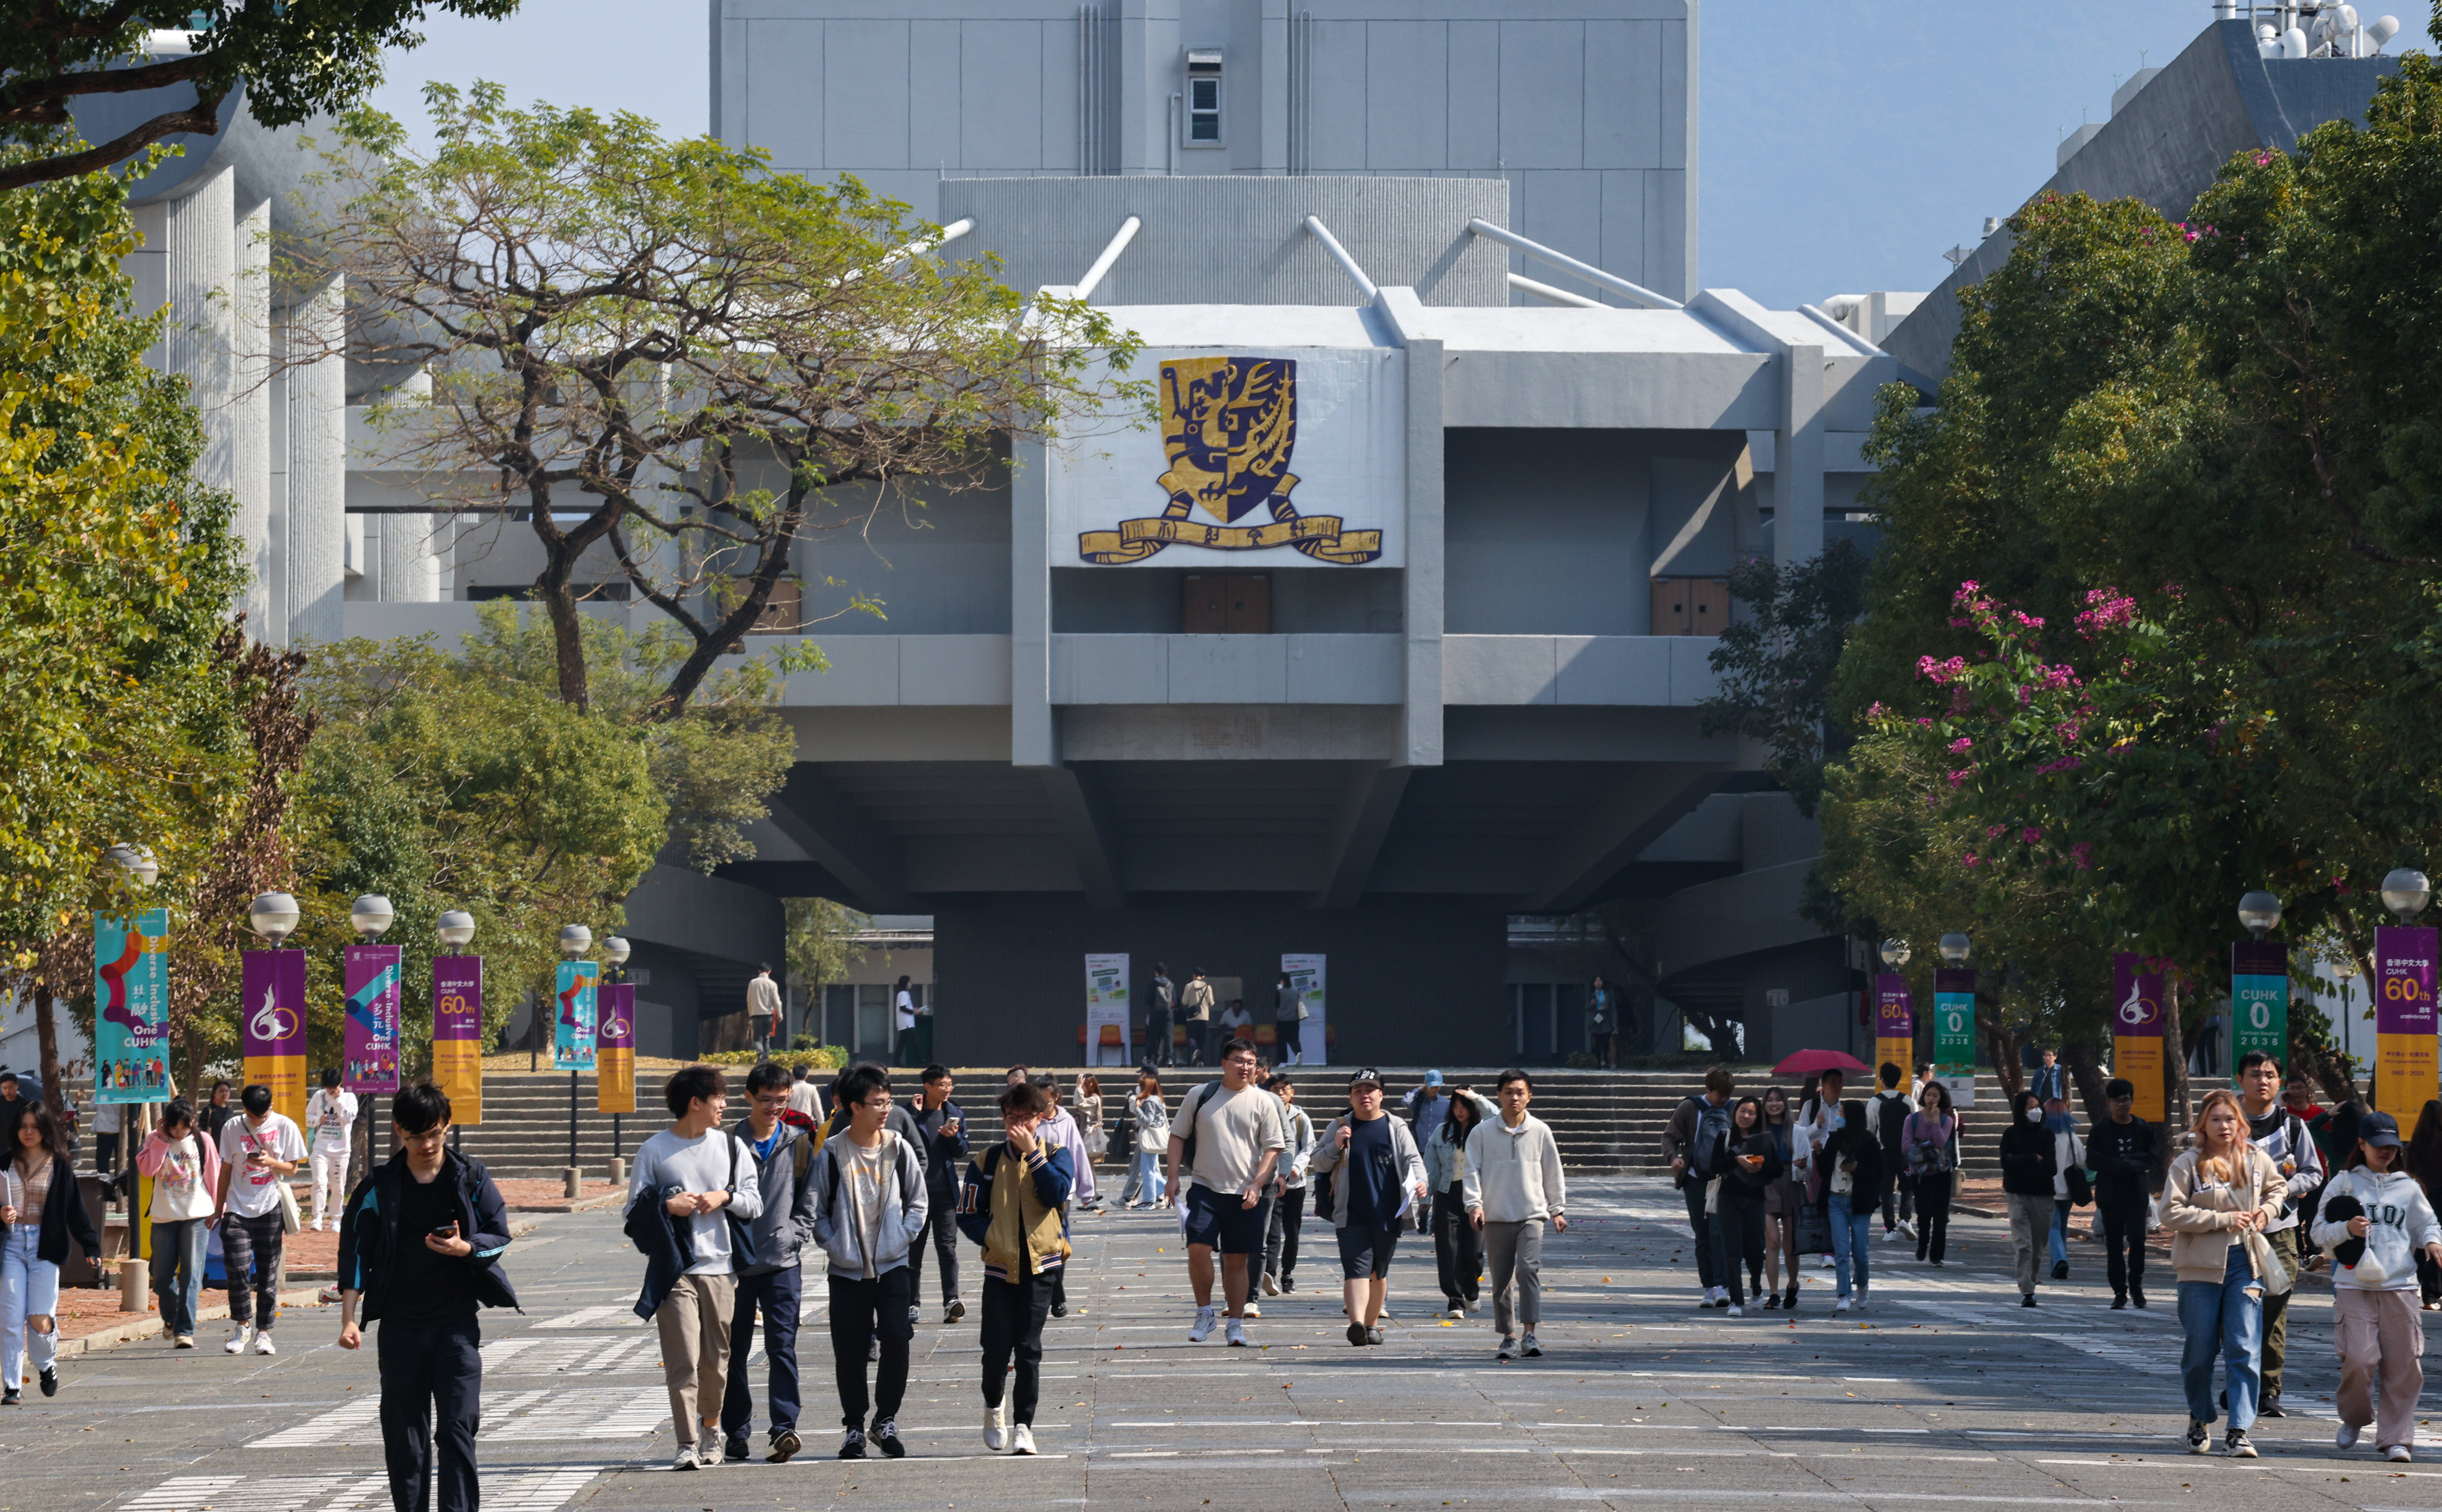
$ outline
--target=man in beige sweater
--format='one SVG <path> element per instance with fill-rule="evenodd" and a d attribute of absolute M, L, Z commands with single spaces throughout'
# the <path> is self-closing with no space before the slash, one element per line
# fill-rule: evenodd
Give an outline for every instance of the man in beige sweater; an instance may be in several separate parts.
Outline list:
<path fill-rule="evenodd" d="M 774 1047 L 775 1034 L 782 1007 L 781 993 L 772 976 L 769 963 L 759 964 L 757 974 L 747 985 L 747 1004 L 754 1048 L 767 1052 Z"/>
<path fill-rule="evenodd" d="M 1187 1029 L 1187 1043 L 1198 1064 L 1214 1064 L 1217 1058 L 1214 1052 L 1212 1014 L 1215 999 L 1214 990 L 1200 970 L 1194 972 L 1179 995 L 1178 1022 Z"/>

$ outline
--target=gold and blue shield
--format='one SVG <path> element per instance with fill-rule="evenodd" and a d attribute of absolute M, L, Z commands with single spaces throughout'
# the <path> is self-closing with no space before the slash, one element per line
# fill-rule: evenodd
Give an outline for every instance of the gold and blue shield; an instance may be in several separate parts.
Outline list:
<path fill-rule="evenodd" d="M 1202 509 L 1225 526 L 1277 497 L 1285 501 L 1298 480 L 1287 470 L 1296 437 L 1296 363 L 1292 359 L 1213 356 L 1164 361 L 1161 370 L 1162 429 L 1169 468 L 1159 480 L 1174 503 Z"/>

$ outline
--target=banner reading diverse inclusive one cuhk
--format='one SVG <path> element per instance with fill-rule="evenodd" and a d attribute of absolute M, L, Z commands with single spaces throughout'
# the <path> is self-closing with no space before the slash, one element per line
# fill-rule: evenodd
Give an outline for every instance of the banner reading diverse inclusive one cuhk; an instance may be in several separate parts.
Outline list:
<path fill-rule="evenodd" d="M 2287 1071 L 2288 1056 L 2287 1031 L 2290 992 L 2287 944 L 2253 941 L 2234 943 L 2232 948 L 2232 1078 L 2235 1084 L 2236 1066 L 2251 1050 L 2263 1050 Z"/>
<path fill-rule="evenodd" d="M 2420 926 L 2379 926 L 2375 930 L 2377 1051 L 2375 1106 L 2407 1123 L 2437 1094 L 2437 945 L 2442 943 L 2442 932 Z"/>
<path fill-rule="evenodd" d="M 575 1071 L 593 1069 L 596 1060 L 596 986 L 599 964 L 588 961 L 558 962 L 556 988 L 555 1069 Z"/>
<path fill-rule="evenodd" d="M 360 1095 L 388 1095 L 400 1090 L 400 1011 L 403 961 L 402 946 L 355 943 L 346 948 L 343 970 L 344 1004 L 342 1089 Z"/>
<path fill-rule="evenodd" d="M 1284 954 L 1281 958 L 1283 971 L 1302 994 L 1308 1014 L 1300 1032 L 1301 1046 L 1299 1064 L 1310 1066 L 1328 1064 L 1327 956 L 1322 954 Z"/>
<path fill-rule="evenodd" d="M 130 919 L 99 917 L 95 919 L 96 1063 L 96 1099 L 102 1103 L 139 1103 L 167 1101 L 168 1093 L 168 910 L 153 908 Z"/>
<path fill-rule="evenodd" d="M 1877 1071 L 1885 1064 L 1896 1065 L 1903 1070 L 1903 1087 L 1911 1084 L 1908 1079 L 1914 1071 L 1915 1039 L 1912 995 L 1906 977 L 1897 974 L 1885 974 L 1875 976 L 1874 1059 Z"/>
<path fill-rule="evenodd" d="M 1088 954 L 1084 956 L 1086 997 L 1084 1063 L 1088 1065 L 1133 1065 L 1129 1013 L 1128 975 L 1130 957 L 1127 954 Z M 1103 1043 L 1104 1027 L 1117 1029 L 1119 1045 L 1106 1047 Z"/>
<path fill-rule="evenodd" d="M 598 988 L 597 1112 L 622 1114 L 635 1113 L 634 1029 L 634 985 L 611 984 Z"/>
<path fill-rule="evenodd" d="M 1936 1078 L 1941 1082 L 1955 1107 L 1967 1109 L 1975 1104 L 1976 1021 L 1976 971 L 1969 968 L 1938 968 L 1935 974 L 1935 1047 Z"/>
<path fill-rule="evenodd" d="M 2129 1081 L 2134 1088 L 2133 1116 L 2159 1123 L 2164 1119 L 2167 1105 L 2165 1076 L 2164 978 L 2161 973 L 2144 971 L 2144 958 L 2135 952 L 2116 953 L 2113 965 L 2113 1069 L 2116 1077 Z"/>
<path fill-rule="evenodd" d="M 274 949 L 243 952 L 241 996 L 242 1043 L 246 1083 L 268 1084 L 273 1094 L 273 1109 L 303 1126 L 307 1096 L 305 1083 L 306 1016 L 306 952 Z"/>
<path fill-rule="evenodd" d="M 437 956 L 432 962 L 432 998 L 434 1016 L 432 1065 L 434 1084 L 451 1101 L 453 1125 L 480 1125 L 483 1121 L 483 961 L 479 956 Z"/>

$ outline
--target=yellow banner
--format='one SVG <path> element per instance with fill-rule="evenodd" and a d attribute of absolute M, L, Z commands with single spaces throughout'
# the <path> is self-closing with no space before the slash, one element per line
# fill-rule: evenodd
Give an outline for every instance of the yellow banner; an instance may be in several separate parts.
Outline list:
<path fill-rule="evenodd" d="M 2437 1040 L 2435 1034 L 2378 1033 L 2375 1106 L 2410 1124 L 2427 1102 L 2434 1097 L 2437 1086 Z"/>
<path fill-rule="evenodd" d="M 1914 1047 L 1913 1039 L 1878 1037 L 1875 1042 L 1874 1067 L 1878 1086 L 1880 1068 L 1885 1064 L 1897 1065 L 1902 1072 L 1901 1085 L 1904 1090 L 1912 1085 Z"/>
<path fill-rule="evenodd" d="M 272 1090 L 272 1111 L 287 1117 L 302 1131 L 305 1125 L 307 1096 L 304 1056 L 250 1056 L 245 1058 L 245 1083 L 267 1084 Z"/>
<path fill-rule="evenodd" d="M 616 1114 L 630 1114 L 636 1112 L 634 1066 L 634 1053 L 631 1048 L 605 1047 L 597 1051 L 597 1112 Z"/>
<path fill-rule="evenodd" d="M 483 1122 L 483 1074 L 481 1043 L 473 1040 L 434 1040 L 432 1047 L 432 1072 L 434 1084 L 451 1102 L 451 1124 L 458 1126 L 480 1126 Z"/>
<path fill-rule="evenodd" d="M 2158 1034 L 2135 1036 L 2114 1036 L 2113 1074 L 2131 1083 L 2134 1088 L 2132 1116 L 2160 1123 L 2165 1117 L 2166 1105 L 2163 1055 L 2164 1036 Z"/>

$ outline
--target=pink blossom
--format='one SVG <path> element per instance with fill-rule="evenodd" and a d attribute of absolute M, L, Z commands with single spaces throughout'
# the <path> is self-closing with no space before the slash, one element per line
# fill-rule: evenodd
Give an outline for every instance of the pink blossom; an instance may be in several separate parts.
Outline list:
<path fill-rule="evenodd" d="M 1986 833 L 1988 841 L 2000 837 L 2006 830 L 2006 826 L 1995 825 L 1988 828 Z"/>
<path fill-rule="evenodd" d="M 1944 661 L 1938 661 L 1929 655 L 1920 657 L 1918 667 L 1919 675 L 1939 683 L 1951 682 L 1963 675 L 1965 668 L 1964 657 L 1955 656 Z"/>
<path fill-rule="evenodd" d="M 1963 855 L 1963 864 L 1967 866 L 1972 868 L 1979 865 L 1979 858 L 1975 852 L 1968 852 Z"/>
<path fill-rule="evenodd" d="M 1964 603 L 1975 597 L 1980 590 L 1980 586 L 1976 580 L 1966 580 L 1961 582 L 1954 596 L 1954 603 Z"/>
<path fill-rule="evenodd" d="M 2255 166 L 2259 168 L 2269 166 L 2272 160 L 2273 155 L 2269 151 L 2259 153 L 2254 159 Z"/>
<path fill-rule="evenodd" d="M 2078 769 L 2082 766 L 2082 759 L 2072 756 L 2048 763 L 2038 768 L 2036 774 L 2042 776 Z"/>
<path fill-rule="evenodd" d="M 1932 728 L 1934 721 L 1930 717 L 1919 717 L 1915 722 L 1922 728 Z"/>
<path fill-rule="evenodd" d="M 1948 748 L 1952 754 L 1962 754 L 1973 748 L 1974 743 L 1972 738 L 1962 736 L 1951 742 Z"/>
<path fill-rule="evenodd" d="M 2101 630 L 2125 626 L 2134 622 L 2136 615 L 2135 600 L 2115 589 L 2091 590 L 2086 596 L 2087 609 L 2076 616 L 2076 624 L 2081 632 L 2090 637 Z"/>
<path fill-rule="evenodd" d="M 2087 842 L 2079 842 L 2070 847 L 2073 863 L 2079 870 L 2091 869 L 2091 844 Z"/>
<path fill-rule="evenodd" d="M 1885 718 L 1887 712 L 1884 704 L 1877 701 L 1870 705 L 1867 715 L 1869 720 Z"/>
<path fill-rule="evenodd" d="M 2013 610 L 2013 616 L 2021 626 L 2031 628 L 2041 628 L 2045 622 L 2041 617 L 2032 616 L 2021 610 Z"/>
<path fill-rule="evenodd" d="M 1956 787 L 1960 786 L 1973 772 L 1972 767 L 1952 771 L 1947 774 L 1948 780 L 1951 786 Z"/>
<path fill-rule="evenodd" d="M 2029 826 L 2022 829 L 2020 837 L 2023 843 L 2032 845 L 2039 842 L 2044 832 L 2040 828 Z"/>

